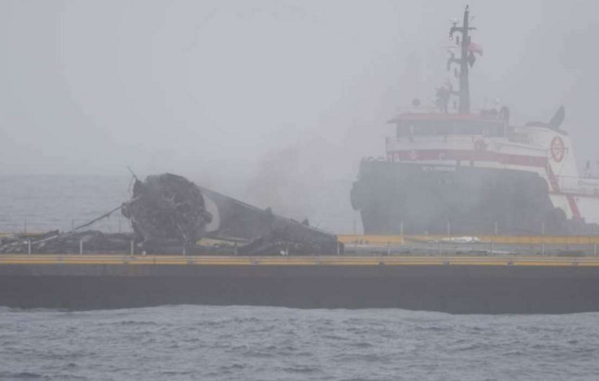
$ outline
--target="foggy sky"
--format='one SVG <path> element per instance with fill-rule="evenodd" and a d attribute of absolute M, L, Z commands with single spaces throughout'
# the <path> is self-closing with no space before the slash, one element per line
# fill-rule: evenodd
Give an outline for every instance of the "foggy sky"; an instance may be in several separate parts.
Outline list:
<path fill-rule="evenodd" d="M 384 156 L 384 137 L 393 133 L 386 121 L 416 97 L 427 103 L 433 99 L 435 89 L 451 77 L 445 70 L 450 19 L 461 18 L 465 1 L 74 1 L 0 1 L 0 53 L 0 174 L 84 174 L 128 176 L 127 165 L 141 176 L 168 171 L 188 176 L 199 183 L 267 205 L 287 190 L 296 203 L 280 202 L 279 208 L 295 214 L 313 214 L 320 206 L 306 195 L 319 191 L 338 194 L 345 208 L 349 208 L 349 190 L 362 156 Z M 577 158 L 599 160 L 595 109 L 599 91 L 598 56 L 595 39 L 599 34 L 599 4 L 595 1 L 526 1 L 469 1 L 477 30 L 472 40 L 484 47 L 484 56 L 478 60 L 470 77 L 474 108 L 492 105 L 496 99 L 509 106 L 516 121 L 548 120 L 562 103 L 567 108 L 565 129 L 573 135 Z"/>

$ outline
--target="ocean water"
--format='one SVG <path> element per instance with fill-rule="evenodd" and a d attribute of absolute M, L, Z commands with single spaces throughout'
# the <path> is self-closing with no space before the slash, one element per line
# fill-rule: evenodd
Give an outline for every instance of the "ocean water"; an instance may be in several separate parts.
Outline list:
<path fill-rule="evenodd" d="M 108 212 L 131 198 L 132 177 L 128 174 L 121 176 L 69 176 L 45 175 L 23 176 L 0 176 L 0 233 L 39 232 L 54 230 L 68 231 Z M 252 192 L 244 192 L 243 187 L 215 186 L 214 190 L 222 192 L 262 208 L 272 207 L 275 212 L 297 220 L 309 219 L 312 225 L 332 232 L 352 232 L 360 228 L 359 216 L 351 207 L 349 194 L 353 179 L 346 181 L 332 181 L 329 185 L 309 194 L 305 214 L 288 215 L 284 212 L 293 204 L 293 209 L 300 209 L 298 200 L 292 197 L 285 202 L 279 201 L 279 206 L 262 204 L 252 196 Z M 117 212 L 95 224 L 91 228 L 111 233 L 130 231 L 129 221 Z M 202 185 L 201 179 L 190 179 Z M 286 198 L 279 194 L 277 198 Z"/>
<path fill-rule="evenodd" d="M 76 226 L 81 225 L 117 207 L 130 198 L 130 188 L 131 178 L 126 176 L 116 177 L 81 176 L 0 176 L 0 232 L 6 232 L 13 233 L 26 231 L 31 232 L 43 232 L 56 229 L 67 231 Z M 108 232 L 129 231 L 129 225 L 126 219 L 117 211 L 111 217 L 101 221 L 92 228 Z"/>
<path fill-rule="evenodd" d="M 435 380 L 442 381 L 539 380 L 546 381 L 581 380 L 596 381 L 599 377 L 599 314 L 584 314 L 545 316 L 459 316 L 437 313 L 394 310 L 298 310 L 282 308 L 254 307 L 165 306 L 153 308 L 75 312 L 44 310 L 20 310 L 0 308 L 0 380 L 338 380 Z"/>

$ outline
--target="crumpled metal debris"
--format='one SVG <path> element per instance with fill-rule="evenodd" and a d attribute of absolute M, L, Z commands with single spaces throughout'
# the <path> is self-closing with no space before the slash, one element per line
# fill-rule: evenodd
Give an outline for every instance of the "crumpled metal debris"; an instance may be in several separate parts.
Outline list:
<path fill-rule="evenodd" d="M 336 237 L 317 231 L 313 231 L 307 236 L 304 234 L 298 235 L 297 227 L 301 229 L 300 223 L 296 227 L 289 225 L 281 226 L 272 230 L 268 233 L 253 240 L 249 243 L 240 247 L 237 254 L 243 256 L 270 255 L 327 255 L 343 253 L 344 248 L 342 243 L 337 242 Z"/>
<path fill-rule="evenodd" d="M 269 208 L 264 210 L 200 186 L 203 195 L 214 204 L 218 218 L 218 227 L 216 231 L 210 232 L 210 236 L 216 238 L 233 239 L 240 238 L 250 242 L 237 249 L 237 255 L 319 255 L 344 253 L 344 246 L 337 241 L 337 236 L 309 226 L 307 219 L 303 223 L 277 215 Z"/>
<path fill-rule="evenodd" d="M 107 234 L 100 231 L 88 230 L 81 232 L 74 232 L 61 234 L 57 231 L 52 231 L 42 234 L 32 236 L 25 234 L 18 234 L 8 237 L 3 238 L 0 244 L 0 253 L 22 254 L 30 252 L 33 253 L 56 254 L 76 254 L 82 252 L 87 253 L 120 254 L 129 252 L 132 238 L 132 234 L 120 233 Z"/>
<path fill-rule="evenodd" d="M 235 255 L 311 255 L 338 254 L 343 252 L 343 245 L 339 243 L 335 235 L 310 227 L 307 221 L 303 223 L 274 214 L 270 208 L 263 210 L 211 190 L 198 186 L 183 177 L 168 173 L 146 177 L 146 181 L 135 180 L 132 198 L 120 206 L 66 233 L 56 231 L 33 237 L 17 236 L 10 238 L 3 237 L 0 243 L 0 253 L 79 253 L 138 253 Z M 80 231 L 119 210 L 131 221 L 134 234 L 109 234 L 91 230 Z M 206 227 L 214 217 L 207 209 L 205 198 L 211 202 L 215 216 L 216 229 L 207 233 Z M 197 242 L 204 237 L 221 243 L 216 247 Z"/>
<path fill-rule="evenodd" d="M 211 249 L 195 246 L 198 240 L 207 236 L 212 238 L 239 241 L 241 246 L 235 248 L 235 253 L 242 255 L 266 255 L 335 254 L 344 248 L 337 243 L 337 237 L 287 218 L 276 215 L 269 209 L 263 210 L 203 187 L 199 187 L 183 177 L 172 174 L 162 174 L 147 177 L 145 181 L 136 180 L 133 189 L 132 200 L 122 205 L 122 214 L 131 220 L 136 240 L 145 251 L 152 252 L 176 252 L 175 247 L 183 245 L 186 253 L 212 253 Z M 207 210 L 205 198 L 210 200 L 216 208 L 218 226 L 215 232 L 206 233 L 206 228 L 214 216 Z"/>
<path fill-rule="evenodd" d="M 122 214 L 130 220 L 137 240 L 141 242 L 142 247 L 160 246 L 167 242 L 183 244 L 187 247 L 191 247 L 204 235 L 206 226 L 212 219 L 212 215 L 206 210 L 204 199 L 200 190 L 195 184 L 183 177 L 168 173 L 159 175 L 149 176 L 143 182 L 137 179 L 133 187 L 133 198 L 122 205 Z"/>

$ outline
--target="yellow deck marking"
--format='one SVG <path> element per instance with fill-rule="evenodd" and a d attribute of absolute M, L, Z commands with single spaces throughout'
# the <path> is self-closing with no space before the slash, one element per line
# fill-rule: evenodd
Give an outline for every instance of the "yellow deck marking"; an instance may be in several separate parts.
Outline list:
<path fill-rule="evenodd" d="M 18 264 L 23 265 L 157 265 L 227 266 L 449 266 L 513 266 L 566 267 L 578 266 L 583 267 L 599 267 L 599 258 L 591 257 L 561 258 L 551 257 L 441 257 L 408 256 L 364 257 L 353 256 L 341 257 L 332 256 L 314 257 L 232 257 L 204 256 L 198 257 L 166 256 L 162 255 L 152 256 L 87 255 L 40 255 L 6 254 L 0 256 L 0 265 Z"/>

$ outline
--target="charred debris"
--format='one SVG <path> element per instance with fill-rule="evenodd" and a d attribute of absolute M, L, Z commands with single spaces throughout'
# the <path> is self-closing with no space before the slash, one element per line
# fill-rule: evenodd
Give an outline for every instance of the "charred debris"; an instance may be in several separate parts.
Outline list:
<path fill-rule="evenodd" d="M 322 255 L 342 253 L 344 248 L 334 235 L 309 226 L 308 221 L 300 222 L 277 215 L 269 208 L 263 210 L 209 189 L 198 186 L 184 177 L 168 173 L 149 176 L 143 181 L 135 178 L 131 199 L 109 212 L 68 232 L 51 231 L 41 235 L 18 234 L 2 238 L 0 242 L 0 253 L 31 253 L 66 254 L 87 253 L 120 254 L 229 255 Z M 89 229 L 94 223 L 120 211 L 130 222 L 134 233 L 106 233 Z"/>

